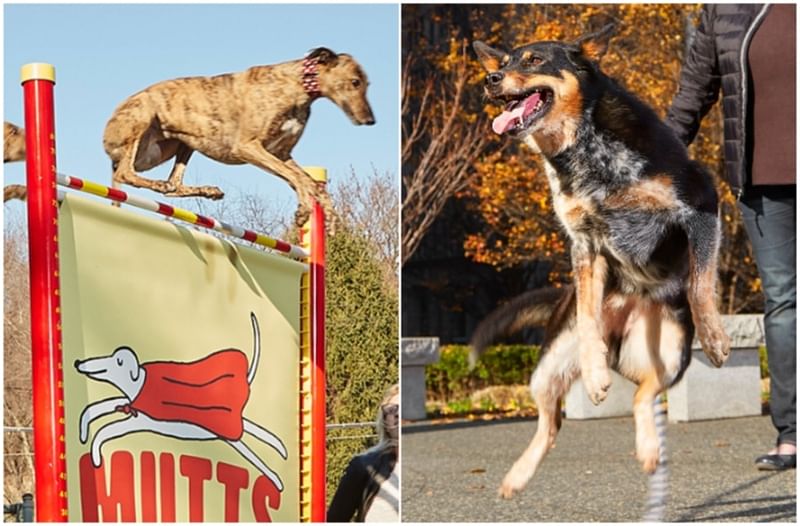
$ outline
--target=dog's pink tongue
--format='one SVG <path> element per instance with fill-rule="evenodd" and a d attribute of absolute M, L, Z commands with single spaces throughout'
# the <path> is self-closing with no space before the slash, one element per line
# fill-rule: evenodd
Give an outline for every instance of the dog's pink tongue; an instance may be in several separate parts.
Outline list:
<path fill-rule="evenodd" d="M 522 119 L 532 111 L 541 96 L 537 93 L 535 93 L 509 111 L 505 111 L 493 120 L 492 127 L 494 132 L 501 135 L 514 126 L 516 121 Z"/>

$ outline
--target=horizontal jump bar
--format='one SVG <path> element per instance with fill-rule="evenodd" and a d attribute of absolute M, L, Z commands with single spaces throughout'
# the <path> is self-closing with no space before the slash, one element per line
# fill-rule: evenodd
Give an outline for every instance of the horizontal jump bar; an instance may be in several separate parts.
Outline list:
<path fill-rule="evenodd" d="M 228 224 L 219 220 L 153 200 L 129 194 L 124 191 L 63 174 L 57 174 L 57 181 L 60 185 L 147 210 L 230 235 L 286 254 L 293 258 L 304 259 L 308 257 L 309 253 L 301 247 L 249 230 Z"/>

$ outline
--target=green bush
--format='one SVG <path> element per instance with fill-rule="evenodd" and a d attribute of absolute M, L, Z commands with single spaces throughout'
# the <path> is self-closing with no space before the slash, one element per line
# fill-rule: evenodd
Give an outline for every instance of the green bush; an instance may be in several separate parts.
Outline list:
<path fill-rule="evenodd" d="M 389 286 L 374 251 L 366 240 L 344 228 L 340 228 L 335 236 L 328 238 L 326 280 L 326 321 L 327 351 L 326 362 L 328 423 L 374 422 L 379 405 L 387 388 L 398 381 L 398 301 L 396 288 Z M 364 437 L 375 433 L 372 427 L 332 432 L 327 445 L 327 499 L 330 500 L 351 457 L 376 443 L 374 437 Z"/>
<path fill-rule="evenodd" d="M 474 369 L 470 371 L 468 362 L 469 346 L 451 345 L 440 348 L 440 362 L 426 366 L 426 382 L 429 399 L 443 402 L 468 397 L 471 392 L 489 386 L 527 384 L 539 358 L 540 348 L 536 346 L 522 345 L 501 345 L 490 347 L 480 358 Z"/>

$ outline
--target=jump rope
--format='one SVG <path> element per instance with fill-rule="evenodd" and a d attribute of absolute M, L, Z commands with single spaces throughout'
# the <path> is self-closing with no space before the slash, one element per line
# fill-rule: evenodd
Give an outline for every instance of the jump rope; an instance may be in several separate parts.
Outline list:
<path fill-rule="evenodd" d="M 666 446 L 666 424 L 667 410 L 665 393 L 661 393 L 653 402 L 655 422 L 659 444 L 659 457 L 657 467 L 654 473 L 649 476 L 648 487 L 648 496 L 645 506 L 645 513 L 642 522 L 663 522 L 668 494 L 668 475 L 669 475 Z"/>

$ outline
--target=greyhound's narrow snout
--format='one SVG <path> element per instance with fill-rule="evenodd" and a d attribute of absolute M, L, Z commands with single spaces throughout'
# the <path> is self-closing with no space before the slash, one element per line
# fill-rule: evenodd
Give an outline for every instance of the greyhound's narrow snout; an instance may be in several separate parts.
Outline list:
<path fill-rule="evenodd" d="M 374 125 L 376 121 L 370 109 L 359 111 L 353 111 L 351 107 L 347 107 L 343 109 L 353 124 L 359 126 L 365 125 L 370 126 Z"/>

